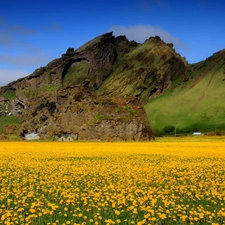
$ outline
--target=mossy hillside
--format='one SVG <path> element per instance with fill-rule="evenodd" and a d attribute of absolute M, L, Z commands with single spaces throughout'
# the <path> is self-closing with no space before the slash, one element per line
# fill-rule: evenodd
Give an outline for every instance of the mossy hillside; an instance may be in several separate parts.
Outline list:
<path fill-rule="evenodd" d="M 3 129 L 5 126 L 9 126 L 14 125 L 19 128 L 21 124 L 22 120 L 21 122 L 21 118 L 14 116 L 1 116 L 0 119 L 0 133 L 2 133 Z"/>
<path fill-rule="evenodd" d="M 174 64 L 173 60 L 176 60 L 176 57 L 180 58 L 169 45 L 167 45 L 159 39 L 155 38 L 151 38 L 145 42 L 145 43 L 134 48 L 129 52 L 117 58 L 113 72 L 108 79 L 105 80 L 105 81 L 98 91 L 100 95 L 109 94 L 116 94 L 122 96 L 138 96 L 140 95 L 148 97 L 149 93 L 153 90 L 155 85 L 155 81 L 161 83 L 170 72 L 174 80 L 178 75 L 176 70 L 171 71 L 171 64 Z"/>
<path fill-rule="evenodd" d="M 65 76 L 63 80 L 63 87 L 67 87 L 69 86 L 78 84 L 83 82 L 86 78 L 87 77 L 90 66 L 90 63 L 85 61 L 86 62 L 80 62 L 76 63 L 70 67 L 70 68 Z"/>
<path fill-rule="evenodd" d="M 8 90 L 2 93 L 0 93 L 0 96 L 7 100 L 14 100 L 16 97 L 16 92 L 13 90 Z"/>
<path fill-rule="evenodd" d="M 17 96 L 24 96 L 28 99 L 37 97 L 38 96 L 42 97 L 43 96 L 47 96 L 52 93 L 57 92 L 61 87 L 61 85 L 57 84 L 46 84 L 39 88 L 27 88 L 24 90 L 17 90 L 16 93 Z"/>
<path fill-rule="evenodd" d="M 219 54 L 214 56 L 207 60 L 207 65 L 205 61 L 190 66 L 192 75 L 188 77 L 188 81 L 179 83 L 181 85 L 175 84 L 161 96 L 154 99 L 150 99 L 145 108 L 153 130 L 157 134 L 163 134 L 163 128 L 170 125 L 176 127 L 177 131 L 183 133 L 196 131 L 209 132 L 224 132 L 225 128 L 225 106 L 222 99 L 225 95 L 224 82 L 225 74 L 224 76 L 225 66 L 224 57 Z"/>

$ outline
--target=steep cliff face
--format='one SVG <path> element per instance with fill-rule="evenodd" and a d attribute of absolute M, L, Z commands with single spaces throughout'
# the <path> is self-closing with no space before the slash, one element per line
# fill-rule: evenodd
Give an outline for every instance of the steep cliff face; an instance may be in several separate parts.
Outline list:
<path fill-rule="evenodd" d="M 129 141 L 134 140 L 153 140 L 154 138 L 144 111 L 134 99 L 130 100 L 106 98 L 99 98 L 89 87 L 81 86 L 77 86 L 64 89 L 52 94 L 47 97 L 32 99 L 28 106 L 29 110 L 26 110 L 24 116 L 25 120 L 21 128 L 21 134 L 25 135 L 28 133 L 35 132 L 45 137 L 53 136 L 74 135 L 81 140 L 100 140 L 104 141 L 111 140 Z"/>
<path fill-rule="evenodd" d="M 52 61 L 44 67 L 37 69 L 31 75 L 13 82 L 6 86 L 1 88 L 0 92 L 12 91 L 16 91 L 16 95 L 23 101 L 33 96 L 44 94 L 50 91 L 54 91 L 60 88 L 65 88 L 71 86 L 85 83 L 85 84 L 102 95 L 106 95 L 128 97 L 138 96 L 142 99 L 146 100 L 146 98 L 159 95 L 170 86 L 172 81 L 183 74 L 187 68 L 187 61 L 173 50 L 173 45 L 164 43 L 158 36 L 149 38 L 144 44 L 138 44 L 133 41 L 129 42 L 125 36 L 114 37 L 111 32 L 98 37 L 76 50 L 69 48 L 66 53 L 59 58 Z"/>
<path fill-rule="evenodd" d="M 1 91 L 14 90 L 23 91 L 21 90 L 31 91 L 31 93 L 33 88 L 43 91 L 47 90 L 51 87 L 57 89 L 61 87 L 65 88 L 66 87 L 84 83 L 85 82 L 90 87 L 96 90 L 100 87 L 103 82 L 113 71 L 115 62 L 119 51 L 129 51 L 129 46 L 135 44 L 130 42 L 124 37 L 120 37 L 118 42 L 111 32 L 96 38 L 79 49 L 75 51 L 74 48 L 68 48 L 67 52 L 63 54 L 61 58 L 56 59 L 52 61 L 44 67 L 42 67 L 36 70 L 30 75 L 26 77 L 13 82 L 4 87 L 1 88 Z"/>
<path fill-rule="evenodd" d="M 116 140 L 151 140 L 153 137 L 146 114 L 142 107 L 149 97 L 161 95 L 171 84 L 172 80 L 186 71 L 186 61 L 177 54 L 173 48 L 172 44 L 166 44 L 158 37 L 153 37 L 147 40 L 144 44 L 140 45 L 133 41 L 129 42 L 125 36 L 114 37 L 111 32 L 98 37 L 87 43 L 77 50 L 70 48 L 59 58 L 52 61 L 44 67 L 35 70 L 31 75 L 13 82 L 0 89 L 0 115 L 4 116 L 8 115 L 23 116 L 24 120 L 21 129 L 21 134 L 23 134 L 35 131 L 39 133 L 43 136 L 48 136 L 73 133 L 78 134 L 81 139 L 88 140 L 94 140 L 98 139 L 105 140 L 110 137 Z M 129 102 L 132 98 L 134 102 Z"/>

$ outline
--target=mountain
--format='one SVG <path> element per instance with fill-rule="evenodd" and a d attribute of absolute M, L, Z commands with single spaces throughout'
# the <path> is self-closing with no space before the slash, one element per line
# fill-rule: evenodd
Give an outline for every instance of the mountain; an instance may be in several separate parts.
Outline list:
<path fill-rule="evenodd" d="M 115 38 L 110 32 L 94 39 L 75 51 L 73 48 L 69 48 L 62 57 L 54 60 L 45 66 L 38 69 L 28 76 L 13 82 L 0 89 L 0 120 L 3 125 L 1 129 L 6 133 L 14 132 L 17 129 L 13 129 L 8 125 L 14 125 L 15 118 L 21 118 L 21 122 L 16 120 L 20 135 L 24 136 L 34 132 L 45 138 L 54 136 L 71 135 L 75 136 L 81 140 L 153 140 L 154 138 L 150 125 L 143 107 L 139 102 L 138 98 L 131 95 L 125 98 L 122 96 L 99 95 L 98 92 L 104 81 L 113 73 L 115 64 L 119 57 L 130 51 L 132 47 L 137 46 L 137 43 L 128 41 L 125 37 Z"/>
<path fill-rule="evenodd" d="M 216 89 L 209 91 L 212 84 L 220 86 L 221 94 L 223 89 L 222 81 L 224 66 L 224 52 L 222 51 L 202 62 L 191 65 L 175 51 L 172 43 L 165 43 L 157 36 L 148 38 L 143 44 L 139 44 L 134 41 L 130 41 L 124 36 L 114 37 L 112 33 L 106 33 L 88 42 L 76 50 L 70 48 L 59 58 L 52 61 L 44 67 L 38 69 L 28 76 L 8 84 L 0 89 L 0 132 L 11 133 L 18 131 L 21 136 L 34 132 L 45 138 L 56 136 L 69 135 L 75 136 L 82 140 L 154 140 L 153 132 L 159 134 L 167 132 L 168 128 L 172 129 L 177 128 L 183 131 L 200 119 L 197 113 L 203 105 L 203 95 L 207 93 L 216 93 Z M 183 120 L 188 112 L 187 107 L 191 107 L 193 117 L 185 124 Z M 216 94 L 209 98 L 212 104 L 217 103 L 220 112 L 220 104 L 215 98 Z M 203 107 L 202 112 L 207 109 Z M 211 116 L 206 114 L 206 118 Z"/>

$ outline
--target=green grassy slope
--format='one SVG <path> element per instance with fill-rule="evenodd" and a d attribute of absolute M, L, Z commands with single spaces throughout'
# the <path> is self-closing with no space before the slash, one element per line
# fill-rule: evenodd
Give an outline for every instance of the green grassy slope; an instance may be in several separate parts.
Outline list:
<path fill-rule="evenodd" d="M 68 71 L 65 77 L 64 78 L 63 83 L 63 87 L 65 87 L 78 84 L 83 82 L 87 76 L 88 75 L 88 71 L 90 67 L 90 63 L 88 62 L 80 62 L 71 67 Z"/>
<path fill-rule="evenodd" d="M 225 133 L 225 105 L 224 101 L 225 91 L 225 49 L 204 61 L 194 65 L 190 65 L 189 74 L 186 75 L 186 81 L 174 82 L 174 85 L 163 94 L 163 95 L 149 101 L 145 106 L 146 111 L 152 127 L 156 135 L 159 135 L 164 133 L 163 129 L 167 126 L 172 126 L 176 127 L 178 133 L 189 133 L 194 131 L 207 132 L 220 132 Z"/>
<path fill-rule="evenodd" d="M 149 39 L 144 43 L 135 47 L 130 51 L 124 55 L 118 56 L 114 69 L 113 73 L 105 80 L 103 84 L 97 92 L 101 95 L 117 95 L 129 97 L 134 96 L 142 96 L 142 99 L 147 99 L 152 91 L 163 82 L 170 72 L 172 79 L 176 77 L 182 75 L 179 72 L 185 60 L 181 58 L 179 54 L 177 54 L 171 46 L 166 44 L 158 38 L 157 37 Z M 174 64 L 177 68 L 171 69 Z"/>
<path fill-rule="evenodd" d="M 1 116 L 0 119 L 0 133 L 2 133 L 4 126 L 17 125 L 15 126 L 20 127 L 21 123 L 21 119 L 19 117 L 13 116 Z"/>

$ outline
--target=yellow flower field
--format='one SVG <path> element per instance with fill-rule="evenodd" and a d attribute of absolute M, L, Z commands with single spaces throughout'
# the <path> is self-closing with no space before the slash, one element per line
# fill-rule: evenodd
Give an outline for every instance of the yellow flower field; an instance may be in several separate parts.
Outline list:
<path fill-rule="evenodd" d="M 225 142 L 190 142 L 178 143 L 174 142 L 136 143 L 82 143 L 72 142 L 68 143 L 56 142 L 49 143 L 19 142 L 0 142 L 0 224 L 100 224 L 156 224 L 207 224 L 220 225 L 225 224 Z"/>

